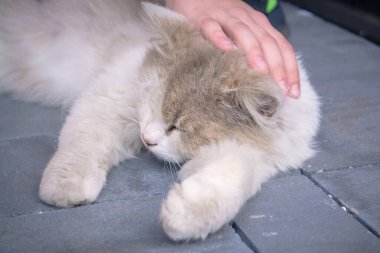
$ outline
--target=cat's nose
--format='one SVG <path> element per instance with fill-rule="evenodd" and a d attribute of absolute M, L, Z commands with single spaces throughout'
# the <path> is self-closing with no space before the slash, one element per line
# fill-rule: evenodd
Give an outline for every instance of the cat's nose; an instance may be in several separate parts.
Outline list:
<path fill-rule="evenodd" d="M 141 135 L 143 142 L 147 145 L 145 146 L 151 147 L 155 146 L 159 143 L 158 142 L 151 138 L 148 138 L 146 135 L 142 134 L 142 137 Z"/>

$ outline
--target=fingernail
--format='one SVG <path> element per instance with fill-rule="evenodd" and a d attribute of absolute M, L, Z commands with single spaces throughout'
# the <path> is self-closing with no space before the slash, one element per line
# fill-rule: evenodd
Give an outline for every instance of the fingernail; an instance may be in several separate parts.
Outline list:
<path fill-rule="evenodd" d="M 268 69 L 266 62 L 262 59 L 264 58 L 259 57 L 261 58 L 257 58 L 255 61 L 255 64 L 256 68 L 257 68 L 262 71 L 264 71 Z"/>
<path fill-rule="evenodd" d="M 290 89 L 290 95 L 295 98 L 298 98 L 300 96 L 300 92 L 299 87 L 297 84 L 293 84 Z"/>
<path fill-rule="evenodd" d="M 286 81 L 281 80 L 277 82 L 281 89 L 286 93 L 288 92 L 288 88 L 285 82 Z"/>

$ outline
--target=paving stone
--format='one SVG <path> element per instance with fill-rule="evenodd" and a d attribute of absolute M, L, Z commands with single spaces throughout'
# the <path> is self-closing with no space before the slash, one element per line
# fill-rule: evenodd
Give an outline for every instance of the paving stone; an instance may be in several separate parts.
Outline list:
<path fill-rule="evenodd" d="M 66 111 L 57 108 L 47 107 L 32 103 L 28 103 L 14 100 L 8 96 L 4 95 L 0 95 L 0 113 L 1 117 L 0 122 L 0 140 L 7 140 L 15 138 L 35 136 L 36 135 L 48 135 L 57 136 L 60 130 L 66 116 Z"/>
<path fill-rule="evenodd" d="M 142 197 L 166 193 L 170 187 L 175 181 L 177 168 L 173 165 L 160 161 L 151 154 L 145 151 L 141 152 L 143 153 L 138 154 L 136 158 L 122 162 L 122 163 L 111 170 L 107 179 L 107 183 L 96 202 L 101 202 L 109 200 L 138 198 Z"/>
<path fill-rule="evenodd" d="M 56 140 L 48 136 L 34 136 L 0 142 L 0 216 L 9 216 L 30 213 L 36 213 L 41 211 L 55 209 L 42 203 L 38 198 L 38 188 L 41 178 L 43 170 L 56 149 Z M 121 199 L 129 199 L 165 193 L 171 184 L 175 179 L 175 168 L 157 160 L 151 155 L 146 152 L 143 152 L 134 159 L 122 163 L 111 171 L 106 184 L 97 201 L 100 202 Z"/>
<path fill-rule="evenodd" d="M 236 223 L 244 232 L 257 248 L 262 252 L 290 252 L 294 253 L 315 252 L 344 253 L 371 252 L 380 252 L 380 240 L 368 231 L 350 215 L 344 211 L 318 187 L 305 177 L 301 176 L 290 176 L 275 179 L 264 185 L 262 191 L 255 198 L 250 200 L 236 219 Z"/>
<path fill-rule="evenodd" d="M 380 234 L 380 164 L 354 168 L 334 171 L 330 171 L 314 174 L 312 176 L 321 186 L 341 201 L 376 231 Z"/>
<path fill-rule="evenodd" d="M 224 253 L 237 252 L 246 253 L 251 252 L 243 243 L 238 236 L 230 226 L 226 226 L 220 231 L 204 241 L 184 243 L 174 243 L 166 237 L 157 219 L 162 196 L 140 198 L 139 200 L 107 202 L 93 205 L 47 212 L 41 212 L 40 214 L 24 215 L 14 217 L 0 218 L 0 252 L 28 252 L 32 253 L 57 252 L 89 252 L 93 253 L 100 252 L 155 252 L 159 253 L 176 252 L 219 252 Z"/>
<path fill-rule="evenodd" d="M 43 204 L 38 198 L 38 188 L 43 169 L 52 155 L 56 147 L 56 142 L 54 138 L 46 136 L 36 136 L 31 137 L 0 142 L 0 217 L 21 214 L 28 212 L 35 212 L 43 210 L 50 210 L 53 208 Z"/>
<path fill-rule="evenodd" d="M 329 169 L 375 163 L 380 162 L 380 123 L 380 113 L 380 73 L 379 69 L 380 61 L 380 48 L 370 42 L 321 19 L 305 11 L 285 4 L 289 25 L 292 31 L 290 38 L 296 50 L 302 53 L 305 65 L 309 71 L 311 80 L 321 97 L 322 103 L 322 121 L 320 133 L 317 138 L 317 142 L 320 153 L 306 165 L 304 169 L 311 170 Z"/>

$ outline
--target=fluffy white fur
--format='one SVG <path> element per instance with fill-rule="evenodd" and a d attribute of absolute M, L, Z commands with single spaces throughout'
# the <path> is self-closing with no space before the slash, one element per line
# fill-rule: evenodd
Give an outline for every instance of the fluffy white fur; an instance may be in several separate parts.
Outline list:
<path fill-rule="evenodd" d="M 0 0 L 0 89 L 28 101 L 37 101 L 50 105 L 73 106 L 60 135 L 58 149 L 46 168 L 42 178 L 39 195 L 44 202 L 61 207 L 66 207 L 94 202 L 103 187 L 109 169 L 124 159 L 131 158 L 143 145 L 142 138 L 147 143 L 154 143 L 148 149 L 162 159 L 179 162 L 189 159 L 180 172 L 180 181 L 173 186 L 163 203 L 160 216 L 165 232 L 174 240 L 202 239 L 233 219 L 243 204 L 259 190 L 263 182 L 279 171 L 298 167 L 313 154 L 312 139 L 317 130 L 319 122 L 318 99 L 309 83 L 305 71 L 301 68 L 302 97 L 298 100 L 285 99 L 279 113 L 285 119 L 282 123 L 284 127 L 273 132 L 277 141 L 270 152 L 265 152 L 249 145 L 227 139 L 219 143 L 202 147 L 193 158 L 181 152 L 178 132 L 166 137 L 161 109 L 164 87 L 155 71 L 142 79 L 138 74 L 149 43 L 148 37 L 138 23 L 133 23 L 129 26 L 123 26 L 119 20 L 124 12 L 122 1 L 45 1 L 41 4 L 31 1 L 8 1 Z M 112 61 L 100 53 L 116 34 L 122 34 L 136 39 L 128 40 L 126 46 L 121 45 Z M 183 19 L 178 15 L 157 6 L 146 4 L 145 8 L 149 15 L 166 16 L 175 19 Z M 88 11 L 99 13 L 106 19 L 94 24 L 76 2 L 80 2 L 91 7 Z M 90 24 L 100 30 L 87 29 Z"/>

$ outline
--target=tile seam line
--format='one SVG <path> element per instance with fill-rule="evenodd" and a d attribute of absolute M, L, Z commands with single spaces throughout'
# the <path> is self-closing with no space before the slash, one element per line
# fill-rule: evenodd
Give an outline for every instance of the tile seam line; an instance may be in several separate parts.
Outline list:
<path fill-rule="evenodd" d="M 309 171 L 306 169 L 300 169 L 302 175 L 302 170 L 306 172 L 306 170 L 309 175 L 313 175 L 323 173 L 328 173 L 332 172 L 345 170 L 354 169 L 371 166 L 375 166 L 380 165 L 380 162 L 375 162 L 371 163 L 365 164 L 360 164 L 352 166 L 337 167 L 335 168 L 327 169 L 323 169 L 315 171 Z"/>
<path fill-rule="evenodd" d="M 235 232 L 239 237 L 243 244 L 244 244 L 254 253 L 261 253 L 261 252 L 258 248 L 246 234 L 237 224 L 235 221 L 231 221 L 229 224 Z"/>
<path fill-rule="evenodd" d="M 112 200 L 108 200 L 97 202 L 95 202 L 91 204 L 85 205 L 81 205 L 67 208 L 63 208 L 55 207 L 58 209 L 48 210 L 39 210 L 34 212 L 24 213 L 17 213 L 8 215 L 0 216 L 0 219 L 5 218 L 15 218 L 25 216 L 41 215 L 49 213 L 61 212 L 67 210 L 84 207 L 107 204 L 107 203 L 111 203 L 129 201 L 134 201 L 140 199 L 144 199 L 152 197 L 159 196 L 163 195 L 163 193 L 153 193 L 155 194 L 151 194 L 139 197 L 131 198 L 123 198 Z"/>
<path fill-rule="evenodd" d="M 380 234 L 370 225 L 364 220 L 356 213 L 339 199 L 338 197 L 333 194 L 324 187 L 312 177 L 314 175 L 302 169 L 300 169 L 302 175 L 306 177 L 309 180 L 316 186 L 322 190 L 325 193 L 330 196 L 331 196 L 332 200 L 342 208 L 344 208 L 349 215 L 350 215 L 358 222 L 363 226 L 372 234 L 378 239 L 380 239 Z"/>

